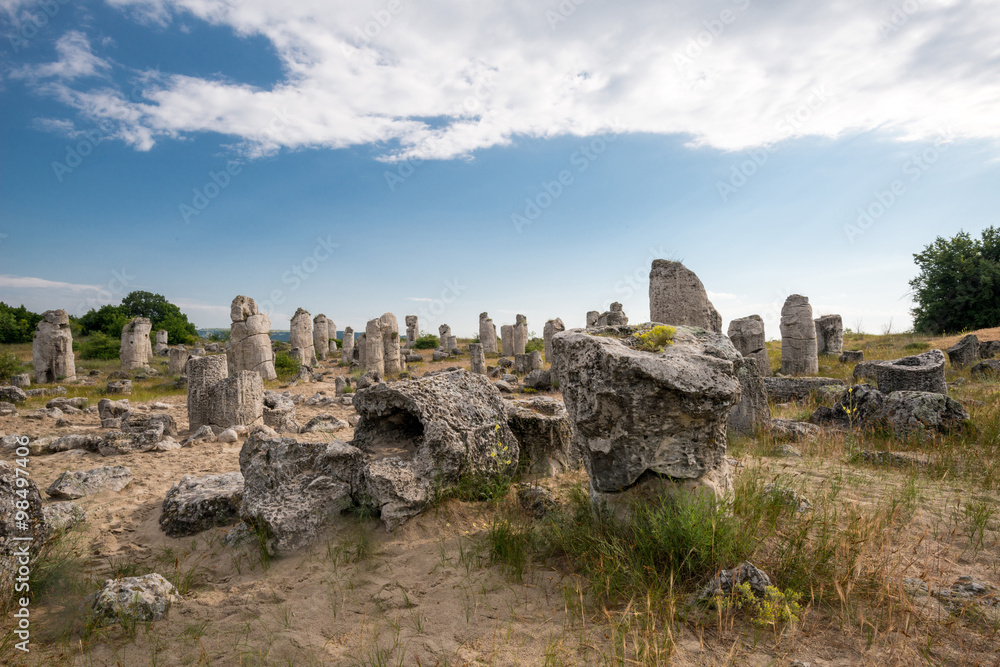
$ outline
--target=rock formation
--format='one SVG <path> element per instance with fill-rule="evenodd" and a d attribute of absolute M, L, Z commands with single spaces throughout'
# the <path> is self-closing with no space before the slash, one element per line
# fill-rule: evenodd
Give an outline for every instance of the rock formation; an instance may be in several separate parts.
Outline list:
<path fill-rule="evenodd" d="M 887 394 L 897 391 L 913 391 L 939 393 L 947 395 L 948 391 L 944 373 L 945 359 L 944 353 L 939 350 L 930 350 L 922 354 L 884 362 L 865 362 L 873 364 L 875 377 L 879 390 Z"/>
<path fill-rule="evenodd" d="M 513 328 L 513 354 L 524 354 L 526 350 L 526 345 L 528 341 L 528 332 L 525 315 L 516 314 L 516 322 Z"/>
<path fill-rule="evenodd" d="M 388 312 L 381 315 L 380 322 L 382 327 L 383 345 L 383 354 L 384 374 L 395 375 L 403 371 L 404 367 L 401 356 L 398 321 L 393 314 Z"/>
<path fill-rule="evenodd" d="M 840 355 L 843 351 L 843 325 L 841 315 L 827 315 L 819 318 L 814 321 L 816 331 L 817 347 L 818 354 Z"/>
<path fill-rule="evenodd" d="M 483 350 L 483 345 L 480 343 L 471 343 L 469 346 L 471 362 L 470 369 L 471 373 L 486 375 L 486 367 L 485 356 Z"/>
<path fill-rule="evenodd" d="M 513 356 L 514 352 L 514 348 L 513 325 L 501 325 L 501 344 L 503 356 Z"/>
<path fill-rule="evenodd" d="M 405 316 L 407 348 L 411 348 L 415 345 L 416 341 L 419 336 L 419 323 L 418 316 L 414 315 Z"/>
<path fill-rule="evenodd" d="M 129 371 L 148 365 L 151 348 L 149 336 L 152 325 L 148 318 L 138 317 L 129 321 L 122 329 L 120 357 L 122 370 Z"/>
<path fill-rule="evenodd" d="M 734 346 L 745 358 L 751 358 L 755 360 L 757 370 L 763 378 L 771 375 L 770 362 L 766 346 L 764 324 L 762 318 L 758 315 L 752 315 L 747 317 L 735 319 L 730 322 L 727 333 Z"/>
<path fill-rule="evenodd" d="M 344 362 L 349 363 L 353 362 L 354 357 L 355 337 L 353 328 L 348 326 L 344 330 L 341 349 L 341 361 Z"/>
<path fill-rule="evenodd" d="M 316 366 L 317 361 L 314 347 L 313 324 L 311 316 L 309 312 L 300 307 L 293 316 L 290 323 L 290 338 L 289 343 L 290 347 L 303 365 L 311 367 Z"/>
<path fill-rule="evenodd" d="M 483 353 L 487 355 L 492 354 L 497 354 L 497 335 L 496 328 L 493 322 L 489 317 L 487 312 L 482 312 L 479 317 L 479 337 Z"/>
<path fill-rule="evenodd" d="M 953 368 L 960 369 L 974 365 L 980 358 L 979 350 L 980 346 L 978 338 L 975 334 L 970 334 L 965 336 L 957 343 L 947 350 L 948 358 Z"/>
<path fill-rule="evenodd" d="M 709 299 L 704 286 L 696 274 L 679 262 L 655 258 L 652 263 L 649 280 L 650 321 L 672 325 L 683 325 L 700 327 L 710 331 L 722 333 L 722 319 Z"/>
<path fill-rule="evenodd" d="M 546 362 L 552 363 L 552 351 L 551 340 L 554 334 L 565 331 L 565 326 L 560 317 L 553 320 L 548 320 L 545 324 L 543 329 L 544 349 L 544 358 Z"/>
<path fill-rule="evenodd" d="M 383 327 L 380 319 L 372 319 L 367 322 L 365 336 L 364 358 L 362 362 L 362 372 L 375 371 L 384 376 L 385 372 L 384 356 L 385 352 L 384 347 L 384 343 L 382 331 Z"/>
<path fill-rule="evenodd" d="M 231 304 L 231 334 L 227 354 L 229 361 L 230 372 L 234 374 L 244 370 L 257 372 L 264 381 L 275 380 L 277 376 L 274 365 L 274 354 L 269 335 L 271 323 L 267 315 L 259 312 L 256 302 L 251 298 L 242 295 L 236 297 Z M 171 354 L 171 368 L 174 369 L 174 358 Z"/>
<path fill-rule="evenodd" d="M 325 360 L 329 353 L 329 343 L 331 336 L 329 332 L 329 319 L 323 314 L 319 314 L 313 318 L 313 343 L 317 359 L 321 360 Z"/>
<path fill-rule="evenodd" d="M 806 296 L 792 294 L 786 299 L 781 312 L 780 330 L 782 339 L 782 357 L 781 372 L 786 375 L 812 375 L 818 373 L 818 362 L 815 324 L 812 315 L 812 309 Z"/>
<path fill-rule="evenodd" d="M 32 350 L 35 383 L 52 383 L 62 379 L 71 380 L 76 379 L 75 359 L 72 347 L 72 337 L 68 315 L 65 310 L 50 310 L 44 312 L 36 328 Z"/>

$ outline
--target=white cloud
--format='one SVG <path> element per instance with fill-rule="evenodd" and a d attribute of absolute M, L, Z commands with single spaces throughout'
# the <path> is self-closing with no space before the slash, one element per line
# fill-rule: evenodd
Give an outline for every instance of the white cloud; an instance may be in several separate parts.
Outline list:
<path fill-rule="evenodd" d="M 74 291 L 101 291 L 103 287 L 96 285 L 79 284 L 55 281 L 40 278 L 24 276 L 4 275 L 0 275 L 0 287 L 13 288 L 44 289 L 51 289 L 55 288 L 68 289 Z"/>
<path fill-rule="evenodd" d="M 144 151 L 158 141 L 206 131 L 234 136 L 248 155 L 263 155 L 282 149 L 380 145 L 384 159 L 459 157 L 524 136 L 591 135 L 619 127 L 635 132 L 687 135 L 691 144 L 733 151 L 807 135 L 826 137 L 877 130 L 905 139 L 928 139 L 946 129 L 955 139 L 1000 139 L 1000 16 L 991 0 L 913 0 L 914 11 L 897 16 L 881 0 L 859 4 L 780 2 L 764 4 L 752 0 L 589 2 L 517 0 L 501 3 L 472 3 L 449 0 L 409 1 L 303 0 L 293 3 L 252 0 L 107 0 L 136 17 L 166 25 L 177 15 L 231 28 L 239 35 L 262 35 L 270 41 L 284 68 L 284 78 L 268 90 L 228 80 L 168 74 L 150 85 L 142 102 L 109 88 L 55 89 L 61 99 L 91 118 L 114 121 L 118 137 Z M 100 72 L 107 64 L 82 47 L 79 33 L 71 33 L 59 60 L 45 71 L 66 80 Z"/>
<path fill-rule="evenodd" d="M 80 31 L 69 31 L 58 40 L 55 47 L 59 57 L 55 62 L 43 64 L 27 66 L 14 70 L 13 76 L 35 80 L 54 79 L 61 81 L 72 81 L 79 78 L 103 75 L 104 71 L 110 68 L 109 62 L 95 55 L 86 36 Z"/>

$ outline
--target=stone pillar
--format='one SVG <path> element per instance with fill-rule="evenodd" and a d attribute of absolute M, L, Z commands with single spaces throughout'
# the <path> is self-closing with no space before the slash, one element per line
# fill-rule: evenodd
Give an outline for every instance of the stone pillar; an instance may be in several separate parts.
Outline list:
<path fill-rule="evenodd" d="M 231 306 L 231 330 L 230 341 L 226 351 L 232 374 L 245 370 L 257 372 L 264 381 L 275 380 L 277 376 L 274 365 L 274 353 L 269 335 L 271 323 L 267 315 L 259 312 L 257 304 L 252 298 L 240 295 L 233 299 Z"/>
<path fill-rule="evenodd" d="M 384 359 L 384 371 L 383 375 L 395 375 L 399 373 L 403 370 L 400 347 L 399 329 L 397 318 L 391 313 L 386 313 L 381 316 L 380 321 L 382 328 Z"/>
<path fill-rule="evenodd" d="M 588 311 L 586 315 L 586 328 L 593 328 L 597 326 L 600 315 L 599 311 Z"/>
<path fill-rule="evenodd" d="M 317 359 L 324 360 L 327 358 L 329 351 L 329 341 L 330 337 L 329 330 L 329 319 L 323 314 L 318 314 L 313 320 L 313 342 Z"/>
<path fill-rule="evenodd" d="M 165 330 L 159 330 L 155 333 L 156 343 L 152 350 L 153 354 L 156 356 L 165 356 L 168 348 L 168 332 Z"/>
<path fill-rule="evenodd" d="M 419 335 L 419 329 L 418 316 L 414 315 L 405 315 L 406 333 L 407 347 L 412 349 Z"/>
<path fill-rule="evenodd" d="M 525 315 L 518 314 L 516 317 L 516 322 L 513 328 L 513 354 L 525 354 L 528 337 L 528 333 Z"/>
<path fill-rule="evenodd" d="M 355 344 L 355 359 L 362 369 L 365 367 L 365 363 L 367 346 L 367 337 L 366 333 L 361 333 Z"/>
<path fill-rule="evenodd" d="M 138 317 L 128 322 L 123 329 L 121 337 L 121 346 L 120 357 L 122 370 L 128 371 L 140 368 L 148 364 L 151 349 L 149 336 L 152 325 L 148 318 Z"/>
<path fill-rule="evenodd" d="M 650 321 L 671 325 L 682 325 L 695 326 L 718 333 L 722 332 L 722 318 L 712 304 L 702 283 L 696 274 L 679 262 L 655 258 L 652 263 L 649 279 Z"/>
<path fill-rule="evenodd" d="M 554 334 L 560 332 L 565 331 L 565 326 L 560 317 L 555 319 L 547 321 L 544 326 L 543 331 L 545 361 L 552 363 L 552 354 L 551 339 Z"/>
<path fill-rule="evenodd" d="M 385 373 L 384 354 L 384 344 L 382 330 L 382 324 L 380 319 L 371 319 L 366 326 L 364 360 L 362 366 L 363 374 L 374 370 L 384 377 Z"/>
<path fill-rule="evenodd" d="M 210 386 L 208 392 L 210 399 L 208 406 L 208 424 L 224 428 L 240 425 L 251 426 L 263 423 L 264 397 L 264 390 L 262 378 L 258 373 L 251 371 L 240 371 L 236 374 L 223 379 Z M 206 359 L 213 359 L 216 357 L 206 357 Z"/>
<path fill-rule="evenodd" d="M 815 324 L 818 354 L 823 354 L 840 355 L 843 351 L 843 325 L 841 316 L 835 314 L 821 317 L 815 320 Z"/>
<path fill-rule="evenodd" d="M 815 324 L 812 315 L 812 309 L 806 296 L 794 294 L 787 298 L 781 312 L 780 328 L 782 339 L 782 373 L 786 375 L 813 375 L 818 373 L 818 362 Z"/>
<path fill-rule="evenodd" d="M 514 354 L 513 331 L 513 325 L 501 325 L 502 354 L 506 357 L 512 356 Z"/>
<path fill-rule="evenodd" d="M 471 361 L 470 369 L 472 373 L 481 374 L 486 374 L 486 366 L 485 357 L 482 343 L 471 343 L 469 346 Z"/>
<path fill-rule="evenodd" d="M 451 335 L 451 330 L 450 326 L 446 324 L 439 325 L 439 332 L 440 346 L 443 348 L 448 349 L 449 338 Z"/>
<path fill-rule="evenodd" d="M 346 327 L 344 330 L 341 342 L 341 361 L 349 363 L 353 361 L 355 342 L 353 327 Z"/>
<path fill-rule="evenodd" d="M 72 337 L 68 315 L 64 309 L 45 311 L 36 328 L 32 348 L 35 383 L 52 383 L 61 379 L 74 380 L 76 376 L 75 359 L 72 347 Z"/>
<path fill-rule="evenodd" d="M 313 330 L 313 325 L 310 313 L 302 308 L 298 308 L 291 320 L 290 327 L 290 347 L 294 351 L 297 347 L 300 351 L 300 360 L 303 364 L 311 367 L 316 365 L 316 355 L 314 347 Z"/>
<path fill-rule="evenodd" d="M 600 315 L 598 319 L 598 326 L 623 326 L 628 325 L 628 316 L 624 313 L 622 304 L 618 302 L 613 302 L 610 306 L 608 311 Z"/>
<path fill-rule="evenodd" d="M 727 334 L 736 349 L 746 358 L 753 358 L 756 362 L 755 367 L 759 375 L 766 377 L 771 375 L 770 363 L 766 345 L 764 325 L 762 318 L 758 315 L 752 315 L 747 317 L 735 319 L 730 322 Z"/>
<path fill-rule="evenodd" d="M 479 335 L 484 354 L 497 354 L 497 343 L 496 328 L 493 322 L 489 317 L 487 312 L 482 312 L 479 317 Z"/>
<path fill-rule="evenodd" d="M 453 335 L 449 335 L 447 338 L 447 343 L 445 346 L 446 351 L 457 353 L 458 349 L 457 337 Z"/>
<path fill-rule="evenodd" d="M 213 406 L 212 387 L 228 377 L 228 368 L 226 356 L 221 355 L 200 357 L 192 357 L 187 364 L 188 377 L 187 390 L 187 405 L 189 424 L 189 429 L 192 433 L 202 426 L 211 423 Z"/>
<path fill-rule="evenodd" d="M 168 349 L 168 375 L 181 375 L 185 374 L 185 367 L 187 362 L 191 355 L 185 347 L 178 347 Z"/>
<path fill-rule="evenodd" d="M 542 353 L 536 350 L 528 354 L 529 362 L 529 372 L 532 370 L 539 370 L 543 368 L 543 364 Z"/>

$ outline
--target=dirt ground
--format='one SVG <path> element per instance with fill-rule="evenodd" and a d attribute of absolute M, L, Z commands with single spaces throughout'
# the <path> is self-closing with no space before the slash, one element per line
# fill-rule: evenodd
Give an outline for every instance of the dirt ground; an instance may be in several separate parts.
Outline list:
<path fill-rule="evenodd" d="M 269 562 L 251 549 L 223 545 L 224 528 L 181 539 L 168 538 L 159 528 L 160 507 L 167 490 L 184 476 L 238 471 L 241 442 L 201 444 L 164 453 L 141 453 L 107 458 L 79 450 L 31 458 L 30 473 L 43 492 L 61 472 L 110 465 L 129 466 L 135 481 L 120 493 L 105 492 L 76 501 L 88 512 L 86 522 L 63 538 L 91 578 L 100 580 L 131 566 L 142 572 L 183 572 L 192 586 L 164 620 L 140 629 L 132 640 L 116 627 L 82 640 L 79 624 L 81 594 L 46 600 L 34 612 L 35 642 L 30 655 L 16 657 L 14 664 L 49 665 L 578 665 L 635 663 L 618 658 L 618 647 L 631 643 L 621 619 L 641 609 L 596 610 L 585 605 L 578 580 L 537 563 L 520 584 L 489 563 L 480 543 L 498 508 L 491 504 L 450 501 L 388 534 L 377 520 L 346 516 L 313 548 Z M 913 611 L 913 621 L 941 622 L 943 635 L 924 651 L 913 628 L 877 626 L 874 636 L 833 610 L 809 607 L 800 622 L 778 634 L 739 627 L 685 624 L 670 630 L 675 648 L 666 660 L 672 664 L 790 665 L 796 660 L 816 665 L 954 664 L 1000 664 L 1000 644 L 950 624 L 940 606 L 929 599 Z M 963 485 L 946 482 L 923 490 L 927 499 L 908 526 L 909 565 L 898 573 L 948 585 L 958 575 L 970 573 L 1000 586 L 1000 543 L 971 555 L 960 538 L 940 528 L 949 503 L 963 495 Z M 802 458 L 772 458 L 743 454 L 736 475 L 753 469 L 794 481 L 800 489 L 821 489 L 848 475 L 849 497 L 861 507 L 904 479 L 890 473 L 857 471 L 806 450 Z M 69 416 L 72 426 L 56 429 L 50 420 L 0 417 L 0 433 L 37 436 L 100 431 L 98 415 Z M 327 412 L 345 420 L 356 413 L 351 406 L 309 407 L 301 403 L 295 407 L 299 423 Z M 297 395 L 334 394 L 333 377 L 347 371 L 332 366 L 327 381 L 290 387 Z M 183 437 L 188 428 L 184 396 L 167 396 L 166 401 Z M 586 477 L 583 471 L 540 481 L 559 495 Z M 415 374 L 456 365 L 468 367 L 468 357 L 458 362 L 420 363 Z M 348 428 L 333 437 L 349 442 L 353 433 Z M 298 437 L 323 441 L 331 436 L 315 434 Z"/>

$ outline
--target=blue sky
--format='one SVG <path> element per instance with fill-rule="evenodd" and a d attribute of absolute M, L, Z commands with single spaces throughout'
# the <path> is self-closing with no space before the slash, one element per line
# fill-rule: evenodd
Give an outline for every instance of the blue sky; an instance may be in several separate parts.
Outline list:
<path fill-rule="evenodd" d="M 140 289 L 163 293 L 202 327 L 228 325 L 229 302 L 238 294 L 251 295 L 271 313 L 274 328 L 283 329 L 298 306 L 355 329 L 384 312 L 419 315 L 426 331 L 445 321 L 461 336 L 476 333 L 479 313 L 487 310 L 498 327 L 523 312 L 537 334 L 548 317 L 581 327 L 586 312 L 620 300 L 632 321 L 648 320 L 648 268 L 653 257 L 680 259 L 699 275 L 725 320 L 758 312 L 774 338 L 781 304 L 788 293 L 807 294 L 817 315 L 840 312 L 847 326 L 875 332 L 908 328 L 913 255 L 936 237 L 996 225 L 1000 199 L 997 139 L 1000 134 L 1000 17 L 989 2 L 868 2 L 845 7 L 785 2 L 605 2 L 578 0 L 484 3 L 449 1 L 301 2 L 290 8 L 262 0 L 129 0 L 41 2 L 0 0 L 3 60 L 0 82 L 0 300 L 40 311 L 60 307 L 77 314 Z"/>

